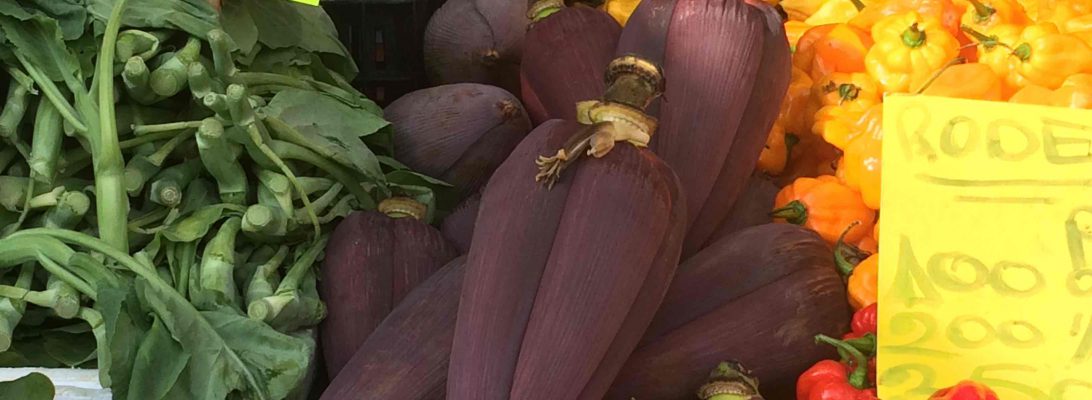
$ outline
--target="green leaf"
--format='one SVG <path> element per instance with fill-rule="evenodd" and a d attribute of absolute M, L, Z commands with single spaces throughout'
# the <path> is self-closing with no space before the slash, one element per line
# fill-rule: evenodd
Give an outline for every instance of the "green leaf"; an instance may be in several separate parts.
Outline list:
<path fill-rule="evenodd" d="M 220 204 L 202 208 L 168 226 L 167 228 L 160 232 L 165 239 L 174 242 L 191 242 L 205 237 L 212 226 L 222 219 L 232 215 L 241 214 L 244 210 L 238 210 L 239 206 L 228 204 Z"/>
<path fill-rule="evenodd" d="M 48 377 L 40 373 L 35 372 L 13 381 L 4 382 L 0 382 L 0 400 L 52 400 L 55 395 L 55 390 L 54 386 Z"/>
<path fill-rule="evenodd" d="M 200 312 L 170 288 L 162 283 L 138 279 L 136 288 L 141 294 L 141 298 L 162 320 L 163 324 L 191 357 L 184 374 L 191 384 L 186 397 L 194 399 L 222 399 L 235 390 L 242 392 L 245 398 L 282 399 L 305 377 L 314 343 L 277 332 L 263 323 L 231 311 L 212 311 Z"/>
<path fill-rule="evenodd" d="M 236 1 L 228 1 L 222 3 L 222 12 L 220 16 L 221 25 L 225 31 L 232 39 L 237 46 L 239 51 L 244 54 L 249 54 L 254 51 L 258 41 L 258 29 L 248 7 L 246 7 L 244 2 Z"/>
<path fill-rule="evenodd" d="M 3 0 L 0 4 L 0 24 L 7 39 L 15 48 L 16 53 L 22 56 L 26 61 L 39 69 L 52 81 L 65 81 L 74 77 L 76 73 L 80 71 L 80 64 L 77 58 L 68 49 L 63 40 L 63 36 L 57 21 L 41 14 L 36 14 L 25 18 L 18 13 L 10 13 L 6 6 L 2 6 L 8 2 Z"/>
<path fill-rule="evenodd" d="M 277 94 L 263 110 L 266 115 L 275 117 L 295 129 L 306 139 L 306 143 L 296 143 L 308 147 L 322 155 L 375 179 L 383 179 L 382 170 L 376 157 L 360 138 L 372 134 L 389 125 L 386 120 L 362 110 L 353 108 L 335 99 L 315 91 L 295 90 L 285 90 Z"/>
<path fill-rule="evenodd" d="M 68 367 L 74 367 L 84 363 L 95 356 L 96 347 L 96 343 L 94 338 L 89 331 L 81 334 L 66 333 L 59 331 L 48 331 L 43 334 L 45 349 L 52 358 Z"/>
<path fill-rule="evenodd" d="M 103 387 L 111 387 L 114 395 L 118 398 L 126 398 L 128 394 L 128 388 L 124 383 L 130 382 L 137 353 L 140 344 L 146 332 L 134 321 L 130 305 L 137 303 L 133 291 L 103 285 L 98 288 L 98 298 L 94 306 L 97 311 L 101 313 L 105 327 L 105 343 L 98 343 L 98 367 L 100 371 L 100 382 Z"/>
<path fill-rule="evenodd" d="M 53 18 L 58 20 L 65 40 L 73 40 L 84 35 L 87 24 L 88 15 L 86 9 L 80 0 L 26 0 Z"/>
<path fill-rule="evenodd" d="M 180 30 L 201 38 L 205 38 L 208 32 L 213 29 L 219 27 L 217 13 L 209 4 L 207 0 L 129 0 L 124 14 L 122 18 L 122 25 L 127 27 L 148 28 L 170 28 Z M 108 20 L 116 0 L 87 0 L 88 8 L 92 16 L 100 22 L 104 22 Z"/>
<path fill-rule="evenodd" d="M 191 357 L 172 337 L 159 318 L 155 318 L 151 327 L 137 351 L 133 372 L 128 388 L 129 394 L 129 399 L 135 400 L 164 398 L 172 390 L 189 361 Z"/>

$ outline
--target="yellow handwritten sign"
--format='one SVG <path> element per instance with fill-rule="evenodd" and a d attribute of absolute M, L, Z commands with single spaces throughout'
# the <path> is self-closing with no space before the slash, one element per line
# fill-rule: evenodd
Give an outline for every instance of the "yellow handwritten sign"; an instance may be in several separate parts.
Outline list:
<path fill-rule="evenodd" d="M 879 397 L 884 400 L 924 400 L 936 390 L 970 378 L 991 386 L 1003 400 L 1092 400 L 1092 111 L 916 96 L 888 96 L 884 106 L 883 178 L 881 239 L 878 380 Z"/>
<path fill-rule="evenodd" d="M 314 6 L 318 6 L 320 1 L 321 0 L 291 0 L 291 1 L 299 3 L 301 3 Z"/>

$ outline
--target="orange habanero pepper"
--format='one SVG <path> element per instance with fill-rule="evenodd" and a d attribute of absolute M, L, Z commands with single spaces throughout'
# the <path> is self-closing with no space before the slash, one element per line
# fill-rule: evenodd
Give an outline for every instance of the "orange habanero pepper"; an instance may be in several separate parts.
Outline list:
<path fill-rule="evenodd" d="M 812 115 L 808 113 L 810 106 L 813 81 L 806 72 L 794 67 L 792 71 L 790 83 L 780 109 L 778 119 L 785 131 L 795 134 L 806 133 L 810 131 Z"/>
<path fill-rule="evenodd" d="M 1020 3 L 1015 0 L 957 0 L 965 3 L 966 11 L 962 14 L 961 23 L 976 29 L 983 30 L 995 25 L 1004 24 L 1013 24 L 1018 25 L 1027 24 L 1029 20 L 1023 7 Z"/>
<path fill-rule="evenodd" d="M 812 26 L 800 21 L 789 20 L 784 23 L 784 27 L 790 48 L 795 53 L 797 44 L 806 31 L 812 28 Z"/>
<path fill-rule="evenodd" d="M 774 211 L 770 214 L 779 222 L 786 222 L 804 226 L 816 232 L 829 244 L 834 245 L 845 231 L 846 241 L 857 242 L 871 231 L 876 215 L 875 211 L 867 207 L 861 199 L 860 194 L 840 182 L 834 176 L 825 175 L 815 178 L 799 178 L 784 188 L 776 195 Z"/>
<path fill-rule="evenodd" d="M 868 306 L 877 302 L 878 298 L 878 269 L 879 253 L 874 253 L 863 260 L 851 268 L 849 274 L 847 282 L 847 294 L 849 303 L 855 311 Z"/>
<path fill-rule="evenodd" d="M 818 79 L 835 72 L 865 72 L 865 55 L 873 45 L 873 41 L 868 32 L 846 24 L 833 24 L 814 27 L 803 35 L 798 43 L 793 59 L 794 65 L 806 72 L 814 79 Z"/>
<path fill-rule="evenodd" d="M 927 95 L 978 100 L 1002 101 L 1002 80 L 988 65 L 979 63 L 969 63 L 950 66 L 942 71 L 925 89 L 922 93 Z"/>
<path fill-rule="evenodd" d="M 768 135 L 765 145 L 760 154 L 757 165 L 759 170 L 773 176 L 779 175 L 784 170 L 795 144 L 799 140 L 796 135 L 786 132 L 779 122 L 775 122 Z"/>
<path fill-rule="evenodd" d="M 913 11 L 925 16 L 931 16 L 937 18 L 943 27 L 954 36 L 958 36 L 960 31 L 961 17 L 965 9 L 950 0 L 885 0 L 868 6 L 848 23 L 866 31 L 871 31 L 875 24 L 887 17 L 897 14 Z"/>
<path fill-rule="evenodd" d="M 872 27 L 872 35 L 877 43 L 869 50 L 864 62 L 868 71 L 880 84 L 886 92 L 907 92 L 919 90 L 936 72 L 954 59 L 959 53 L 959 44 L 955 37 L 946 30 L 935 17 L 924 15 L 912 11 L 883 18 Z"/>

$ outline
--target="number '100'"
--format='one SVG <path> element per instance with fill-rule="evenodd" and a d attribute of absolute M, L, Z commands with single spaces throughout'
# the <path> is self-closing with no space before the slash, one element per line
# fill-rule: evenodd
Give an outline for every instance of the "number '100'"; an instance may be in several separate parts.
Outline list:
<path fill-rule="evenodd" d="M 913 306 L 917 300 L 932 304 L 942 299 L 935 287 L 958 293 L 973 291 L 988 285 L 1000 295 L 1008 297 L 1025 297 L 1035 295 L 1044 289 L 1046 285 L 1045 279 L 1038 269 L 1031 265 L 1009 261 L 1001 261 L 989 266 L 974 257 L 956 252 L 940 253 L 930 256 L 923 270 L 915 255 L 909 240 L 906 236 L 902 236 L 900 241 L 899 258 L 893 290 L 896 299 L 905 302 L 907 306 Z M 1025 275 L 1032 278 L 1031 284 L 1018 287 L 1010 283 L 1011 276 L 1018 271 L 1023 271 Z M 961 270 L 971 272 L 973 279 L 961 279 L 953 274 Z M 920 293 L 920 297 L 914 289 L 915 285 Z"/>

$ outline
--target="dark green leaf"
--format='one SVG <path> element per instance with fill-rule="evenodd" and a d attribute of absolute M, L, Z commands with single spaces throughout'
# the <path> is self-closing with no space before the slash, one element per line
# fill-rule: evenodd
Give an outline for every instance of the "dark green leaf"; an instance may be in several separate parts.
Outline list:
<path fill-rule="evenodd" d="M 95 356 L 96 344 L 94 337 L 90 332 L 79 334 L 66 333 L 58 331 L 50 331 L 44 333 L 44 340 L 45 348 L 49 355 L 54 359 L 68 367 L 74 367 L 84 363 Z"/>
<path fill-rule="evenodd" d="M 129 399 L 135 400 L 152 399 L 162 399 L 174 387 L 180 375 L 186 367 L 191 357 L 171 336 L 159 318 L 155 318 L 151 327 L 137 351 L 133 372 L 129 385 Z"/>
<path fill-rule="evenodd" d="M 0 382 L 0 400 L 52 400 L 55 395 L 55 390 L 54 386 L 48 377 L 40 373 L 32 373 L 28 375 L 13 381 L 5 382 Z"/>
<path fill-rule="evenodd" d="M 240 52 L 244 54 L 249 54 L 253 52 L 258 40 L 258 30 L 252 17 L 249 8 L 245 6 L 245 2 L 235 1 L 222 2 L 222 12 L 220 18 L 222 27 L 229 35 L 238 47 Z"/>
<path fill-rule="evenodd" d="M 122 19 L 122 24 L 127 27 L 150 28 L 171 28 L 181 30 L 198 37 L 204 38 L 209 31 L 219 26 L 217 13 L 209 4 L 207 0 L 129 0 Z M 94 18 L 102 23 L 108 19 L 116 0 L 87 0 L 88 8 Z"/>
<path fill-rule="evenodd" d="M 65 40 L 73 40 L 82 36 L 87 26 L 87 11 L 81 0 L 26 0 L 53 18 L 58 20 Z"/>
<path fill-rule="evenodd" d="M 153 282 L 139 279 L 135 288 L 142 293 L 141 298 L 162 320 L 165 326 L 191 357 L 184 374 L 190 383 L 186 397 L 196 399 L 224 399 L 230 392 L 241 391 L 246 398 L 281 399 L 304 378 L 314 343 L 279 333 L 263 323 L 231 311 L 213 311 L 199 312 L 189 303 L 161 282 Z"/>
<path fill-rule="evenodd" d="M 40 14 L 34 15 L 25 20 L 16 13 L 13 18 L 12 14 L 4 12 L 5 8 L 0 5 L 0 13 L 4 14 L 0 19 L 0 24 L 7 39 L 15 48 L 16 53 L 20 55 L 29 63 L 41 70 L 52 81 L 64 81 L 73 77 L 80 69 L 80 64 L 78 60 L 67 48 L 56 20 Z"/>
<path fill-rule="evenodd" d="M 102 314 L 106 332 L 105 337 L 106 343 L 99 343 L 98 358 L 101 384 L 105 387 L 112 387 L 113 395 L 119 398 L 127 398 L 128 394 L 126 383 L 130 382 L 137 352 L 145 334 L 130 314 L 130 304 L 137 303 L 134 294 L 131 290 L 124 290 L 103 285 L 98 290 L 98 298 L 95 304 L 95 309 Z"/>
<path fill-rule="evenodd" d="M 382 170 L 376 157 L 360 138 L 372 134 L 389 125 L 386 120 L 362 110 L 353 108 L 335 99 L 315 91 L 293 90 L 286 90 L 277 94 L 263 110 L 266 114 L 277 118 L 294 128 L 310 142 L 309 146 L 320 154 L 359 171 L 367 176 L 382 179 Z"/>

